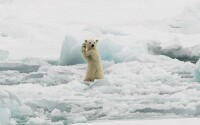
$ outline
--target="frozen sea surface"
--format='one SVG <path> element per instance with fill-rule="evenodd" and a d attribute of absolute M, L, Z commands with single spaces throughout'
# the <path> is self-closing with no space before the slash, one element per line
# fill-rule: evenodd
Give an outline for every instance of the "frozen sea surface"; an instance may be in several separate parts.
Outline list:
<path fill-rule="evenodd" d="M 199 32 L 199 4 L 195 4 L 200 0 L 100 0 L 86 0 L 82 1 L 68 0 L 0 0 L 0 64 L 0 125 L 65 125 L 76 123 L 89 122 L 99 120 L 113 120 L 159 118 L 194 117 L 200 117 L 200 104 L 199 63 L 196 65 L 190 62 L 196 62 L 200 56 L 199 41 L 200 37 Z M 105 75 L 105 79 L 96 81 L 89 86 L 83 83 L 83 79 L 86 68 L 86 64 L 84 64 L 80 53 L 80 47 L 83 40 L 90 38 L 99 39 L 98 47 L 102 56 Z M 65 66 L 50 65 L 58 62 Z"/>
<path fill-rule="evenodd" d="M 86 65 L 82 64 L 70 66 L 55 66 L 42 64 L 38 70 L 33 72 L 20 72 L 20 70 L 1 71 L 1 74 L 5 76 L 1 78 L 1 90 L 4 91 L 14 93 L 20 101 L 21 104 L 15 103 L 11 103 L 16 108 L 5 107 L 11 114 L 11 119 L 16 121 L 18 124 L 41 125 L 45 124 L 49 125 L 58 125 L 83 122 L 87 122 L 95 120 L 108 120 L 131 119 L 161 118 L 172 117 L 200 117 L 200 101 L 199 97 L 200 93 L 200 86 L 193 77 L 193 72 L 195 68 L 195 65 L 189 62 L 184 62 L 164 56 L 154 55 L 144 55 L 146 54 L 137 56 L 134 60 L 127 62 L 115 64 L 112 62 L 104 62 L 105 80 L 100 80 L 96 81 L 89 86 L 83 83 L 83 79 L 85 71 Z M 8 96 L 6 96 L 7 100 L 12 99 Z M 6 104 L 11 102 L 3 102 Z M 9 82 L 9 85 L 4 84 Z M 18 82 L 11 82 L 18 80 Z"/>
<path fill-rule="evenodd" d="M 75 124 L 76 125 L 114 125 L 112 124 L 117 125 L 123 125 L 121 124 L 130 125 L 160 125 L 162 122 L 162 125 L 170 125 L 168 124 L 173 125 L 195 125 L 199 124 L 200 120 L 199 118 L 193 118 L 181 119 L 177 118 L 179 119 L 169 119 L 153 120 L 131 120 L 123 121 L 125 120 L 119 121 L 104 121 L 102 122 L 98 121 L 89 123 L 85 123 Z"/>

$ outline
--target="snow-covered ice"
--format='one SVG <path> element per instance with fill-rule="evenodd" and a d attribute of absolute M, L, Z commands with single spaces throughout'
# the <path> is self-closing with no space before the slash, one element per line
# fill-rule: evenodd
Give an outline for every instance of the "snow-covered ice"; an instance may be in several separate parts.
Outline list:
<path fill-rule="evenodd" d="M 48 120 L 44 120 L 37 117 L 38 118 L 34 118 L 30 119 L 28 123 L 26 124 L 29 125 L 64 125 L 64 124 L 60 122 L 56 123 L 52 123 L 52 122 Z"/>
<path fill-rule="evenodd" d="M 145 125 L 154 121 L 149 121 L 145 122 L 145 119 L 155 119 L 195 117 L 195 122 L 200 115 L 200 63 L 194 64 L 200 58 L 199 6 L 199 0 L 100 0 L 86 0 L 82 1 L 66 0 L 0 0 L 0 99 L 0 125 L 65 125 L 77 123 L 94 122 L 113 120 L 139 120 Z M 98 48 L 101 54 L 105 75 L 105 80 L 97 80 L 89 85 L 83 83 L 86 66 L 80 52 L 81 45 L 84 40 L 90 38 L 99 39 Z M 174 124 L 184 120 L 174 120 L 169 120 L 170 123 Z M 191 119 L 187 123 L 191 122 L 195 124 Z M 120 124 L 128 123 L 125 121 Z"/>
<path fill-rule="evenodd" d="M 108 121 L 98 122 L 100 121 L 88 123 L 84 123 L 74 124 L 77 125 L 114 125 L 112 124 L 117 125 L 123 125 L 121 124 L 129 125 L 161 125 L 159 124 L 166 125 L 170 125 L 168 124 L 173 125 L 198 125 L 200 121 L 200 119 L 198 118 L 189 118 L 185 119 L 163 119 L 159 120 L 161 119 L 155 120 L 140 120 L 130 121 L 132 120 L 127 121 L 121 120 L 123 121 Z"/>
<path fill-rule="evenodd" d="M 199 107 L 200 103 L 199 97 L 200 93 L 200 84 L 196 82 L 192 75 L 195 68 L 195 65 L 189 62 L 184 62 L 161 55 L 147 55 L 143 54 L 128 62 L 113 64 L 104 68 L 106 78 L 103 80 L 96 81 L 89 86 L 82 82 L 85 70 L 85 64 L 82 64 L 70 66 L 59 66 L 45 65 L 41 66 L 37 72 L 31 73 L 19 73 L 15 74 L 22 78 L 17 85 L 10 86 L 6 85 L 1 85 L 1 89 L 15 93 L 21 99 L 23 106 L 19 108 L 19 112 L 23 112 L 20 117 L 14 115 L 13 117 L 18 123 L 22 122 L 26 122 L 31 125 L 49 124 L 51 125 L 85 122 L 96 120 L 106 120 L 129 119 L 154 118 L 179 117 L 195 117 L 200 115 L 200 111 Z M 26 118 L 22 120 L 22 119 L 25 114 Z M 38 123 L 36 119 L 41 119 Z M 8 74 L 13 72 L 7 72 Z"/>

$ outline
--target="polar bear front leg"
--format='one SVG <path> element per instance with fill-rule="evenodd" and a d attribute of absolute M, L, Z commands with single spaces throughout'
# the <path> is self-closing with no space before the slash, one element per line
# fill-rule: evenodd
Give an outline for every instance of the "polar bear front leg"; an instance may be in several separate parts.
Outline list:
<path fill-rule="evenodd" d="M 99 56 L 96 50 L 90 50 L 86 52 L 86 56 L 89 57 L 91 57 L 89 58 L 95 61 L 98 62 L 99 58 Z"/>
<path fill-rule="evenodd" d="M 94 50 L 90 50 L 86 52 L 86 56 L 92 56 L 94 54 Z"/>
<path fill-rule="evenodd" d="M 87 60 L 86 51 L 86 43 L 83 43 L 82 45 L 82 49 L 81 49 L 84 59 Z"/>

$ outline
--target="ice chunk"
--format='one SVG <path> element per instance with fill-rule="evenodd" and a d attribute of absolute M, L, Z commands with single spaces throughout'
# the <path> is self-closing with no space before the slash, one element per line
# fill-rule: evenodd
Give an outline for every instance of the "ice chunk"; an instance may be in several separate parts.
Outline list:
<path fill-rule="evenodd" d="M 9 98 L 16 101 L 20 106 L 22 104 L 20 98 L 15 94 L 9 91 L 5 91 L 9 94 Z"/>
<path fill-rule="evenodd" d="M 23 116 L 29 116 L 33 115 L 33 111 L 32 110 L 29 106 L 23 105 L 20 107 L 20 115 Z"/>
<path fill-rule="evenodd" d="M 102 39 L 98 44 L 98 48 L 102 59 L 103 60 L 109 61 L 122 62 L 124 57 L 123 58 L 120 54 L 124 51 L 121 50 L 123 50 L 123 46 L 121 46 L 118 44 L 107 38 L 106 39 Z M 126 56 L 125 54 L 124 56 Z"/>
<path fill-rule="evenodd" d="M 11 113 L 9 109 L 7 108 L 1 108 L 0 106 L 0 124 L 4 125 L 8 125 L 11 119 Z"/>
<path fill-rule="evenodd" d="M 45 120 L 38 117 L 34 118 L 32 118 L 28 121 L 27 125 L 65 125 L 61 122 L 54 123 L 49 120 Z"/>
<path fill-rule="evenodd" d="M 8 85 L 19 84 L 24 75 L 20 73 L 17 71 L 1 71 L 0 74 L 0 84 L 4 85 Z"/>
<path fill-rule="evenodd" d="M 196 64 L 194 72 L 194 77 L 196 81 L 200 82 L 200 59 Z"/>
<path fill-rule="evenodd" d="M 51 116 L 55 116 L 54 117 L 58 116 L 62 116 L 62 114 L 60 110 L 56 109 L 55 109 L 51 112 Z"/>
<path fill-rule="evenodd" d="M 61 51 L 60 56 L 59 65 L 70 65 L 84 63 L 83 57 L 81 55 L 81 43 L 78 44 L 77 40 L 73 37 L 68 35 L 66 35 L 65 40 L 63 42 Z"/>
<path fill-rule="evenodd" d="M 72 82 L 68 83 L 68 85 L 67 85 L 70 90 L 77 91 L 79 92 L 84 90 L 84 89 L 88 87 L 84 84 L 80 83 L 76 81 L 70 81 Z"/>
<path fill-rule="evenodd" d="M 23 80 L 24 80 L 35 79 L 33 80 L 43 78 L 44 75 L 46 75 L 46 73 L 34 72 L 32 73 L 31 73 L 24 77 Z"/>
<path fill-rule="evenodd" d="M 39 70 L 39 71 L 44 72 L 46 72 L 45 75 L 44 74 L 40 81 L 42 83 L 47 83 L 49 85 L 66 84 L 71 81 L 73 80 L 72 73 L 73 75 L 71 68 L 69 67 L 64 68 L 61 66 L 53 66 L 49 67 L 41 67 Z M 38 80 L 36 79 L 31 79 L 34 80 Z"/>
<path fill-rule="evenodd" d="M 0 63 L 0 71 L 12 70 L 16 70 L 22 73 L 25 73 L 36 72 L 39 68 L 41 66 L 37 65 L 31 65 L 20 63 Z"/>
<path fill-rule="evenodd" d="M 49 63 L 45 61 L 38 58 L 25 58 L 21 60 L 22 63 L 30 65 L 51 65 Z"/>
<path fill-rule="evenodd" d="M 12 100 L 10 104 L 2 103 L 0 103 L 0 107 L 4 107 L 4 106 L 12 108 L 11 104 L 12 106 L 14 104 L 15 106 L 15 101 L 17 105 L 21 105 L 21 102 L 18 96 L 17 95 L 6 90 L 0 90 L 0 99 L 7 100 Z"/>
<path fill-rule="evenodd" d="M 8 58 L 9 54 L 9 52 L 7 51 L 0 50 L 0 61 L 5 60 Z"/>
<path fill-rule="evenodd" d="M 102 86 L 109 86 L 110 84 L 110 82 L 106 79 L 99 79 L 101 80 L 96 80 L 91 84 L 89 86 L 90 88 Z"/>
<path fill-rule="evenodd" d="M 66 35 L 65 40 L 64 39 L 60 55 L 59 65 L 72 65 L 85 63 L 85 62 L 82 56 L 81 50 L 81 46 L 83 41 L 79 41 L 77 40 L 72 36 Z M 103 60 L 110 61 L 114 60 L 116 62 L 122 62 L 125 57 L 122 55 L 120 55 L 120 53 L 123 47 L 107 38 L 105 38 L 100 41 L 97 46 L 97 47 L 100 52 L 102 61 Z"/>
<path fill-rule="evenodd" d="M 62 111 L 70 112 L 72 107 L 70 105 L 68 102 L 59 102 L 58 100 L 46 99 L 43 99 L 39 100 L 35 100 L 37 101 L 27 103 L 27 105 L 33 108 L 37 108 L 40 107 L 40 108 L 47 109 L 49 111 L 53 111 L 54 109 L 58 109 Z"/>
<path fill-rule="evenodd" d="M 15 125 L 15 122 L 10 118 L 17 115 L 19 115 L 20 108 L 19 110 L 19 108 L 21 104 L 21 102 L 18 96 L 13 93 L 9 92 L 10 91 L 5 91 L 0 89 L 0 124 L 5 125 Z"/>
<path fill-rule="evenodd" d="M 152 54 L 161 55 L 165 55 L 169 57 L 178 59 L 182 61 L 189 61 L 195 63 L 199 59 L 200 55 L 200 45 L 197 45 L 190 47 L 183 48 L 181 45 L 177 44 L 173 44 L 169 46 L 165 47 L 162 47 L 160 42 L 153 42 L 148 44 L 148 51 Z"/>

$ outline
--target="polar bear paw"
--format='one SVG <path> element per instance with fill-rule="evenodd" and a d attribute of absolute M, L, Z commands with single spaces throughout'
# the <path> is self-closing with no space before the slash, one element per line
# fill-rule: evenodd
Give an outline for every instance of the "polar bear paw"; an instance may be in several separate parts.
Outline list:
<path fill-rule="evenodd" d="M 82 52 L 85 52 L 86 50 L 86 43 L 83 43 L 82 46 Z"/>

